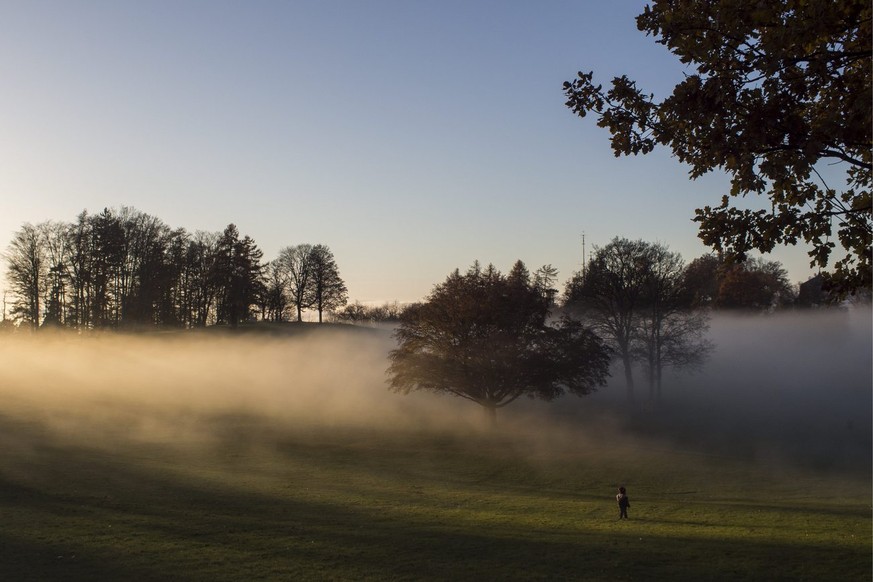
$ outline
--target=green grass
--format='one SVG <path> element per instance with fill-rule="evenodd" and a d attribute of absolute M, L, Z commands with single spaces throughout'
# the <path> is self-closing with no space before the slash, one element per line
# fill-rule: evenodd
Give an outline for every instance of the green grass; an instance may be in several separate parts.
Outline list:
<path fill-rule="evenodd" d="M 0 420 L 0 580 L 751 580 L 869 580 L 871 572 L 870 476 L 827 475 L 762 466 L 736 459 L 665 450 L 549 441 L 534 446 L 512 435 L 458 435 L 354 429 L 273 427 L 262 419 L 240 417 L 214 420 L 225 437 L 201 446 L 146 443 L 89 446 L 66 444 L 39 424 Z M 629 488 L 631 520 L 619 522 L 613 495 L 619 480 Z"/>

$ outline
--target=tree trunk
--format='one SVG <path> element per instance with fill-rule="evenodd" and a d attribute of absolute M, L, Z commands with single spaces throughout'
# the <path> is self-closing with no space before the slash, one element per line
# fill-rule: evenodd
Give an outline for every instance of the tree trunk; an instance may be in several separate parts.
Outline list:
<path fill-rule="evenodd" d="M 497 422 L 497 407 L 489 403 L 482 404 L 486 418 L 489 428 L 493 430 L 496 426 Z"/>
<path fill-rule="evenodd" d="M 629 354 L 625 353 L 622 357 L 624 368 L 626 382 L 626 386 L 628 405 L 635 406 L 634 383 L 632 365 L 632 361 Z"/>
<path fill-rule="evenodd" d="M 647 372 L 649 389 L 649 405 L 653 405 L 655 401 L 656 368 L 656 358 L 653 352 L 653 348 L 650 347 L 647 359 L 648 368 Z"/>

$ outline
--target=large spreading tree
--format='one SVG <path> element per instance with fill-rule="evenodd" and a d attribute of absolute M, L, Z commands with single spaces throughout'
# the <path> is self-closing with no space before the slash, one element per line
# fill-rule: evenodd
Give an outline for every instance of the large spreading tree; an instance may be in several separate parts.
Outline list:
<path fill-rule="evenodd" d="M 581 117 L 594 113 L 599 126 L 609 129 L 615 155 L 646 154 L 659 145 L 668 147 L 676 158 L 689 165 L 692 179 L 717 169 L 731 177 L 731 189 L 718 206 L 706 206 L 696 211 L 700 239 L 729 258 L 742 261 L 750 251 L 770 252 L 778 244 L 807 243 L 812 266 L 833 267 L 827 275 L 831 287 L 844 292 L 871 286 L 871 179 L 873 175 L 871 97 L 871 4 L 869 0 L 653 0 L 636 19 L 638 28 L 668 48 L 686 66 L 687 72 L 668 97 L 659 101 L 625 76 L 614 78 L 608 90 L 593 80 L 593 73 L 580 72 L 575 80 L 564 84 L 568 107 Z M 733 207 L 733 199 L 753 194 L 767 197 L 758 209 Z"/>
<path fill-rule="evenodd" d="M 389 381 L 391 388 L 403 394 L 416 389 L 451 394 L 481 405 L 493 422 L 497 410 L 524 396 L 552 400 L 568 391 L 578 395 L 588 394 L 606 381 L 610 358 L 609 351 L 595 334 L 577 322 L 564 319 L 555 325 L 548 325 L 549 301 L 531 280 L 528 271 L 519 260 L 508 275 L 503 275 L 492 266 L 483 268 L 477 263 L 462 275 L 457 269 L 441 284 L 436 286 L 425 302 L 407 307 L 395 335 L 399 346 L 390 353 Z"/>

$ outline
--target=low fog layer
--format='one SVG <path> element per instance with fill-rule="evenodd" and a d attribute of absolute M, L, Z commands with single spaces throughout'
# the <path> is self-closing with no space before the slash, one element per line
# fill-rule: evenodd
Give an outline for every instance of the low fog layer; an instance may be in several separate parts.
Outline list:
<path fill-rule="evenodd" d="M 394 345 L 389 331 L 336 326 L 312 326 L 290 335 L 196 333 L 9 336 L 0 340 L 0 397 L 3 403 L 0 419 L 7 424 L 27 423 L 67 440 L 109 447 L 120 441 L 200 442 L 211 439 L 219 418 L 247 418 L 253 431 L 261 424 L 292 429 L 310 426 L 455 430 L 483 429 L 487 424 L 477 405 L 452 397 L 419 392 L 406 396 L 388 392 L 386 381 L 387 353 Z M 585 398 L 566 396 L 549 404 L 521 399 L 498 413 L 501 432 L 544 439 L 581 439 L 585 434 L 626 443 L 750 456 L 765 462 L 804 460 L 869 467 L 871 455 L 871 388 L 873 381 L 870 309 L 793 314 L 714 317 L 710 337 L 717 347 L 706 368 L 694 375 L 666 375 L 661 406 L 630 419 L 624 400 L 623 374 L 615 370 L 610 385 Z M 648 389 L 640 373 L 636 393 L 645 402 Z"/>
<path fill-rule="evenodd" d="M 802 461 L 825 466 L 837 465 L 869 470 L 873 453 L 871 411 L 873 407 L 873 329 L 870 307 L 749 315 L 714 315 L 709 335 L 716 348 L 706 365 L 698 373 L 665 374 L 662 403 L 658 408 L 647 411 L 648 390 L 642 370 L 638 370 L 636 392 L 644 412 L 632 421 L 626 420 L 625 388 L 621 371 L 614 367 L 610 385 L 583 401 L 550 407 L 553 414 L 596 422 L 610 415 L 627 431 L 635 432 L 637 440 L 663 441 L 672 448 L 713 451 L 722 454 L 752 457 L 767 463 Z"/>
<path fill-rule="evenodd" d="M 90 336 L 37 334 L 3 339 L 0 378 L 1 415 L 8 420 L 40 423 L 63 438 L 165 441 L 194 441 L 208 438 L 214 420 L 229 416 L 246 417 L 292 428 L 311 425 L 361 427 L 413 427 L 436 422 L 457 422 L 458 411 L 445 415 L 445 408 L 453 403 L 445 399 L 405 397 L 388 392 L 385 380 L 386 357 L 393 344 L 389 332 L 354 328 L 344 330 L 308 328 L 292 335 L 235 334 L 202 332 L 137 335 L 97 334 Z"/>

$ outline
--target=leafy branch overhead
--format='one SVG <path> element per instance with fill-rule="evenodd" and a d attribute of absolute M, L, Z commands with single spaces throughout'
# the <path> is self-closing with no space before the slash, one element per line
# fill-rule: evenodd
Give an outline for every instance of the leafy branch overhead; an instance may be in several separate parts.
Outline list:
<path fill-rule="evenodd" d="M 637 27 L 666 47 L 691 70 L 668 97 L 659 102 L 626 76 L 614 78 L 608 90 L 593 81 L 593 72 L 580 72 L 574 81 L 563 83 L 569 109 L 581 117 L 593 112 L 599 126 L 609 130 L 615 155 L 646 154 L 659 145 L 668 147 L 676 158 L 689 165 L 691 179 L 719 169 L 731 176 L 731 188 L 718 205 L 696 209 L 694 220 L 699 223 L 699 237 L 709 246 L 735 260 L 744 260 L 750 250 L 769 252 L 777 245 L 808 244 L 811 266 L 833 267 L 828 279 L 834 288 L 850 291 L 871 286 L 871 180 L 873 176 L 871 103 L 871 6 L 868 0 L 785 0 L 774 2 L 686 0 L 677 1 L 655 0 L 637 18 Z M 761 209 L 735 208 L 731 199 L 749 194 L 765 195 L 768 199 Z"/>

